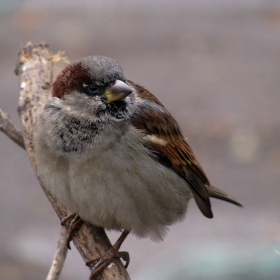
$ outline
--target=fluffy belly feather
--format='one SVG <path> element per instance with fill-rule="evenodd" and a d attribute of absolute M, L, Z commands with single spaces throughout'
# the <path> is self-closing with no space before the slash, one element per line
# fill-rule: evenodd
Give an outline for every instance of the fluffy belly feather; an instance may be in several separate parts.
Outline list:
<path fill-rule="evenodd" d="M 66 205 L 83 219 L 91 224 L 109 229 L 121 230 L 126 229 L 141 237 L 149 237 L 153 240 L 162 240 L 168 226 L 176 222 L 185 216 L 188 201 L 192 196 L 187 183 L 172 170 L 158 163 L 144 146 L 139 144 L 142 138 L 131 131 L 131 135 L 123 135 L 111 146 L 107 143 L 99 144 L 99 149 L 95 149 L 96 143 L 80 156 L 68 156 L 58 155 L 53 151 L 42 141 L 36 141 L 40 144 L 35 147 L 35 151 L 41 151 L 37 155 L 38 173 L 48 190 L 60 201 Z"/>
<path fill-rule="evenodd" d="M 69 164 L 69 177 L 71 178 L 69 186 L 69 196 L 72 200 L 67 202 L 71 209 L 85 220 L 93 224 L 109 229 L 125 229 L 133 232 L 140 237 L 148 236 L 155 240 L 162 239 L 168 226 L 184 217 L 187 207 L 187 203 L 191 195 L 187 183 L 171 170 L 158 163 L 148 154 L 146 150 L 138 151 L 124 144 L 119 143 L 114 147 L 113 152 L 117 154 L 112 157 L 112 150 L 110 150 L 110 156 L 105 152 L 96 160 L 88 159 L 82 162 L 73 160 Z"/>

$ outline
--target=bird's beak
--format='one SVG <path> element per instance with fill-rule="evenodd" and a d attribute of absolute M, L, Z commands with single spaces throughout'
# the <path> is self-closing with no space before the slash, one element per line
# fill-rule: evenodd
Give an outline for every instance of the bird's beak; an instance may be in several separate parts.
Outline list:
<path fill-rule="evenodd" d="M 130 87 L 125 83 L 119 80 L 116 80 L 114 84 L 106 89 L 104 96 L 105 96 L 108 103 L 114 102 L 115 101 L 122 100 L 132 93 L 132 88 Z"/>

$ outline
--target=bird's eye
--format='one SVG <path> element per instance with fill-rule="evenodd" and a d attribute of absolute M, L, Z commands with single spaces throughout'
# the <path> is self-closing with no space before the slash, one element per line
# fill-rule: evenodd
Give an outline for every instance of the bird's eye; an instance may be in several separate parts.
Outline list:
<path fill-rule="evenodd" d="M 78 90 L 80 92 L 85 94 L 89 96 L 94 96 L 103 94 L 102 93 L 102 87 L 97 85 L 93 83 L 92 84 L 88 84 L 84 83 Z"/>
<path fill-rule="evenodd" d="M 98 90 L 97 86 L 93 84 L 89 84 L 87 87 L 89 92 L 90 91 L 92 93 L 96 93 Z"/>

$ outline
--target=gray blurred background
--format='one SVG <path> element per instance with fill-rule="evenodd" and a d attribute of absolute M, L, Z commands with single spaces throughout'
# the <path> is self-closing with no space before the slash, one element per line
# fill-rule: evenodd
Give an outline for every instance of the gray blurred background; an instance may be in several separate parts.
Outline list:
<path fill-rule="evenodd" d="M 201 279 L 225 279 L 229 280 L 246 279 L 280 279 L 280 256 L 275 250 L 280 251 L 280 193 L 279 189 L 280 171 L 280 2 L 276 0 L 220 0 L 150 1 L 146 0 L 116 1 L 103 0 L 89 1 L 16 1 L 0 0 L 0 107 L 9 114 L 16 125 L 20 127 L 17 109 L 19 82 L 13 72 L 19 47 L 28 41 L 49 43 L 53 52 L 65 51 L 72 61 L 86 55 L 104 55 L 117 59 L 123 67 L 126 77 L 147 87 L 162 101 L 178 121 L 206 172 L 212 184 L 228 192 L 244 205 L 243 209 L 212 199 L 214 219 L 210 220 L 203 217 L 192 200 L 187 217 L 181 224 L 173 225 L 163 243 L 158 243 L 129 236 L 121 249 L 130 251 L 131 263 L 128 270 L 133 280 L 160 279 L 196 280 Z M 26 153 L 0 132 L 0 279 L 41 279 L 45 278 L 55 250 L 60 230 L 59 220 L 48 202 L 35 177 Z M 74 247 L 68 255 L 61 279 L 87 279 L 90 273 Z M 110 237 L 113 243 L 119 234 L 110 233 Z M 56 66 L 56 74 L 62 68 Z"/>

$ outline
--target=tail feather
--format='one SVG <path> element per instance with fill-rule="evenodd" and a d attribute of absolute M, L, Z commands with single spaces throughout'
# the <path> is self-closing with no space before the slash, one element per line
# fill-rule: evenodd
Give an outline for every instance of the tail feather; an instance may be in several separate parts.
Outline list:
<path fill-rule="evenodd" d="M 214 198 L 229 202 L 238 206 L 242 207 L 242 205 L 234 199 L 224 192 L 217 188 L 212 186 L 207 186 L 207 188 L 209 192 L 209 196 Z"/>

